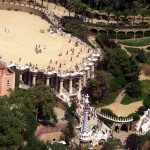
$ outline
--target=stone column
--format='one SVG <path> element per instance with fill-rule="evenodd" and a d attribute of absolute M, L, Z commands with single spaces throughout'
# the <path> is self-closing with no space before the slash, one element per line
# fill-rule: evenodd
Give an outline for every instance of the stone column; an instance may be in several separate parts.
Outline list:
<path fill-rule="evenodd" d="M 91 67 L 91 78 L 94 78 L 94 71 L 95 67 L 94 69 L 94 63 Z"/>
<path fill-rule="evenodd" d="M 22 76 L 22 74 L 20 74 L 20 79 L 21 83 L 23 83 Z"/>
<path fill-rule="evenodd" d="M 32 85 L 34 85 L 35 87 L 36 83 L 36 79 L 37 73 L 32 73 L 33 78 L 32 81 Z"/>
<path fill-rule="evenodd" d="M 90 68 L 87 72 L 87 78 L 90 78 Z"/>
<path fill-rule="evenodd" d="M 78 86 L 80 92 L 82 88 L 81 78 L 80 76 L 78 79 Z"/>
<path fill-rule="evenodd" d="M 50 79 L 49 81 L 50 77 L 51 76 L 46 76 L 46 86 L 47 86 L 51 85 L 49 83 Z"/>
<path fill-rule="evenodd" d="M 55 86 L 55 90 L 58 90 L 58 77 L 56 76 Z"/>
<path fill-rule="evenodd" d="M 51 86 L 53 89 L 53 77 L 51 77 L 50 81 L 51 79 Z"/>
<path fill-rule="evenodd" d="M 62 94 L 63 87 L 63 83 L 64 79 L 62 78 L 60 78 L 60 83 L 59 94 Z"/>
<path fill-rule="evenodd" d="M 31 86 L 31 72 L 29 70 L 28 79 L 28 85 Z"/>
<path fill-rule="evenodd" d="M 69 93 L 72 93 L 72 82 L 73 78 L 69 78 Z"/>
<path fill-rule="evenodd" d="M 86 86 L 86 72 L 83 76 L 83 86 L 87 87 Z"/>

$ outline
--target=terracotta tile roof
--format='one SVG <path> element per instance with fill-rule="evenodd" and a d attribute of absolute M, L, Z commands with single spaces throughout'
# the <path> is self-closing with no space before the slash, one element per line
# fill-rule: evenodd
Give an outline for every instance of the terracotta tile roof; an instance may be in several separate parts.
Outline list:
<path fill-rule="evenodd" d="M 1 62 L 0 63 L 0 70 L 6 69 L 8 67 L 4 66 L 6 65 Z"/>

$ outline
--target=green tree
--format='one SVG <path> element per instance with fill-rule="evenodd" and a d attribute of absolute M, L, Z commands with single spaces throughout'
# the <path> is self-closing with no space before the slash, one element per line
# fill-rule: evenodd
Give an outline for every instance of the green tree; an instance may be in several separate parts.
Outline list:
<path fill-rule="evenodd" d="M 96 71 L 96 75 L 95 79 L 88 79 L 87 86 L 86 91 L 87 89 L 87 93 L 89 94 L 91 102 L 95 104 L 97 103 L 95 102 L 98 102 L 102 100 L 102 99 L 107 93 L 109 89 L 109 82 L 110 82 L 108 78 L 107 79 L 107 74 L 103 71 L 102 70 L 97 72 Z"/>
<path fill-rule="evenodd" d="M 124 19 L 125 25 L 127 22 L 127 17 L 131 15 L 131 10 L 128 8 L 127 8 L 121 13 L 124 15 Z"/>
<path fill-rule="evenodd" d="M 71 141 L 71 138 L 75 136 L 74 127 L 72 123 L 70 122 L 72 121 L 69 121 L 67 126 L 63 132 L 64 138 L 64 139 L 68 146 L 70 139 Z"/>
<path fill-rule="evenodd" d="M 70 2 L 69 0 L 68 7 L 69 11 L 71 11 L 75 13 L 75 16 L 79 11 L 79 7 L 81 4 L 81 0 L 71 0 Z"/>
<path fill-rule="evenodd" d="M 144 99 L 143 104 L 146 110 L 149 109 L 150 109 L 150 94 L 148 94 Z"/>
<path fill-rule="evenodd" d="M 144 63 L 148 61 L 148 56 L 146 52 L 142 49 L 142 50 L 139 51 L 137 56 L 136 57 L 136 58 L 139 62 Z"/>
<path fill-rule="evenodd" d="M 103 147 L 102 150 L 116 150 L 118 148 L 123 148 L 123 147 L 120 140 L 121 139 L 109 138 L 108 137 L 107 142 L 105 142 Z"/>
<path fill-rule="evenodd" d="M 134 15 L 133 20 L 133 26 L 135 26 L 135 17 L 137 13 L 137 12 L 140 8 L 141 7 L 141 3 L 138 1 L 133 1 L 133 5 L 132 6 Z"/>
<path fill-rule="evenodd" d="M 15 90 L 10 90 L 10 93 L 9 102 L 12 106 L 14 103 L 17 107 L 21 107 L 24 106 L 31 110 L 33 110 L 34 106 L 31 98 L 29 97 L 28 92 L 28 91 L 23 89 L 15 88 Z"/>
<path fill-rule="evenodd" d="M 119 18 L 121 15 L 121 11 L 115 11 L 115 15 L 117 22 L 117 26 L 118 24 Z"/>
<path fill-rule="evenodd" d="M 25 146 L 24 150 L 48 150 L 47 146 L 43 141 L 39 140 L 34 136 L 28 139 L 26 147 Z"/>
<path fill-rule="evenodd" d="M 57 98 L 54 92 L 50 87 L 46 86 L 40 81 L 38 81 L 36 87 L 33 87 L 29 88 L 28 92 L 31 99 L 32 99 L 34 106 L 34 111 L 36 115 L 36 121 L 39 118 L 43 120 L 46 124 L 52 122 L 52 123 L 56 123 L 57 122 L 57 118 L 54 112 L 54 107 L 56 103 Z"/>
<path fill-rule="evenodd" d="M 7 107 L 0 106 L 0 148 L 3 149 L 9 149 L 13 150 L 21 148 L 23 145 L 23 130 L 24 130 L 22 121 L 16 117 L 14 115 L 12 111 Z"/>
<path fill-rule="evenodd" d="M 141 85 L 139 81 L 135 81 L 137 82 L 133 82 L 128 85 L 126 89 L 126 93 L 130 96 L 133 97 L 137 97 L 141 96 L 142 92 L 141 87 Z"/>

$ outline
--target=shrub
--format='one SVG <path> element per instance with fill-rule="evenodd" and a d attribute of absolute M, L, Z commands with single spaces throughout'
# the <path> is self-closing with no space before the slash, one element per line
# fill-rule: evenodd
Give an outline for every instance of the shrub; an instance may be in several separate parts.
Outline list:
<path fill-rule="evenodd" d="M 141 83 L 138 81 L 131 83 L 127 86 L 126 91 L 127 94 L 132 97 L 137 97 L 141 96 L 142 92 L 141 87 Z"/>
<path fill-rule="evenodd" d="M 116 114 L 112 112 L 112 110 L 106 108 L 102 108 L 101 111 L 102 113 L 112 116 L 117 117 L 117 115 Z"/>
<path fill-rule="evenodd" d="M 140 62 L 143 63 L 147 62 L 149 58 L 148 57 L 148 56 L 143 49 L 141 50 L 140 50 L 137 56 L 136 55 L 136 59 Z"/>
<path fill-rule="evenodd" d="M 111 80 L 113 81 L 121 87 L 119 88 L 121 88 L 125 87 L 128 83 L 125 79 L 124 77 L 115 77 Z"/>
<path fill-rule="evenodd" d="M 133 117 L 133 120 L 136 121 L 140 119 L 139 115 L 137 113 L 133 113 L 127 116 L 129 117 Z"/>
<path fill-rule="evenodd" d="M 138 48 L 125 47 L 128 52 L 135 56 L 136 54 L 137 56 L 137 52 L 138 53 L 140 49 Z"/>
<path fill-rule="evenodd" d="M 150 46 L 149 46 L 145 49 L 150 50 Z"/>

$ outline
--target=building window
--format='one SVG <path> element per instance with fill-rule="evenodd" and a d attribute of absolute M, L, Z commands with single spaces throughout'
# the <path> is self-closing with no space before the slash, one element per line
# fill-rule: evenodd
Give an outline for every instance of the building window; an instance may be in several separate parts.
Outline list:
<path fill-rule="evenodd" d="M 10 80 L 7 80 L 7 86 L 11 85 L 10 84 Z"/>

